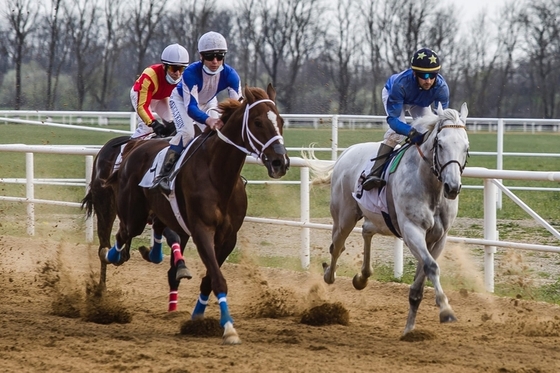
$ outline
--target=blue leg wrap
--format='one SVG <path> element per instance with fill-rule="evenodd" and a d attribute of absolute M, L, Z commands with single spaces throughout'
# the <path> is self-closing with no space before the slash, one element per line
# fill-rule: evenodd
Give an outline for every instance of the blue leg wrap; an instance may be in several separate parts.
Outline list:
<path fill-rule="evenodd" d="M 163 262 L 162 238 L 161 236 L 158 237 L 154 235 L 154 244 L 149 253 L 149 257 L 151 262 L 157 264 Z"/>
<path fill-rule="evenodd" d="M 233 320 L 230 315 L 227 303 L 226 295 L 225 293 L 222 293 L 218 294 L 218 300 L 220 308 L 220 324 L 223 328 L 227 322 L 231 322 L 233 325 Z"/>
<path fill-rule="evenodd" d="M 107 252 L 106 259 L 110 262 L 115 264 L 119 262 L 121 258 L 120 248 L 119 250 L 116 242 L 115 245 Z"/>
<path fill-rule="evenodd" d="M 205 310 L 208 303 L 209 296 L 201 294 L 200 294 L 195 307 L 192 314 L 191 319 L 195 319 L 200 318 L 204 315 Z"/>

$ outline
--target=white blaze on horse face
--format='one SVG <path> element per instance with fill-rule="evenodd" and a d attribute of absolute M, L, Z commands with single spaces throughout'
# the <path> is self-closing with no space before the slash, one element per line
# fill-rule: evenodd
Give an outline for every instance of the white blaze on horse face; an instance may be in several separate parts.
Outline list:
<path fill-rule="evenodd" d="M 272 123 L 276 131 L 277 135 L 280 135 L 280 131 L 278 127 L 277 116 L 273 111 L 269 110 L 267 113 L 267 116 L 268 118 Z M 283 143 L 282 139 L 280 142 Z"/>

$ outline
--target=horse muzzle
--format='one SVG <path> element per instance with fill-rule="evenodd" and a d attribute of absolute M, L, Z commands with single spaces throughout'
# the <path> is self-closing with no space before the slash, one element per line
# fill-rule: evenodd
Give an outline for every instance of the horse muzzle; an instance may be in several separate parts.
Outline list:
<path fill-rule="evenodd" d="M 287 152 L 283 144 L 277 143 L 272 146 L 272 150 L 269 155 L 264 153 L 261 160 L 267 169 L 269 177 L 276 179 L 283 177 L 286 173 L 289 168 L 290 162 Z"/>
<path fill-rule="evenodd" d="M 460 193 L 462 185 L 458 183 L 458 186 L 452 186 L 448 183 L 444 183 L 444 197 L 447 199 L 454 200 L 457 198 Z"/>

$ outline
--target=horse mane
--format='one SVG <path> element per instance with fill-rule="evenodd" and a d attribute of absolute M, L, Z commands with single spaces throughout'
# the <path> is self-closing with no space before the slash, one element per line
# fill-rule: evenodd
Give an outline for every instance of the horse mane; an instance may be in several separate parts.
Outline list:
<path fill-rule="evenodd" d="M 247 101 L 240 101 L 235 99 L 229 98 L 219 103 L 218 110 L 221 114 L 221 119 L 223 123 L 226 123 L 233 113 Z M 267 99 L 268 97 L 267 93 L 262 88 L 256 87 L 245 87 L 245 91 L 249 91 L 253 96 L 256 100 Z"/>
<path fill-rule="evenodd" d="M 457 123 L 460 119 L 458 111 L 450 108 L 443 110 L 441 115 L 436 114 L 432 112 L 426 115 L 417 118 L 411 123 L 413 127 L 418 128 L 423 130 L 422 132 L 429 131 L 427 132 L 432 132 L 436 124 L 440 121 L 446 120 L 450 120 Z"/>

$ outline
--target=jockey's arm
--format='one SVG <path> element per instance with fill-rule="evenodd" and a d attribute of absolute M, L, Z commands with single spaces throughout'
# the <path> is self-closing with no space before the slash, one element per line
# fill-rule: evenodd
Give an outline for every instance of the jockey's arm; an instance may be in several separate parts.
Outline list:
<path fill-rule="evenodd" d="M 138 92 L 137 113 L 144 123 L 148 125 L 153 122 L 155 118 L 153 114 L 150 109 L 150 105 L 152 100 L 152 95 L 153 91 L 152 88 L 153 84 L 150 81 L 150 84 L 142 84 Z"/>

